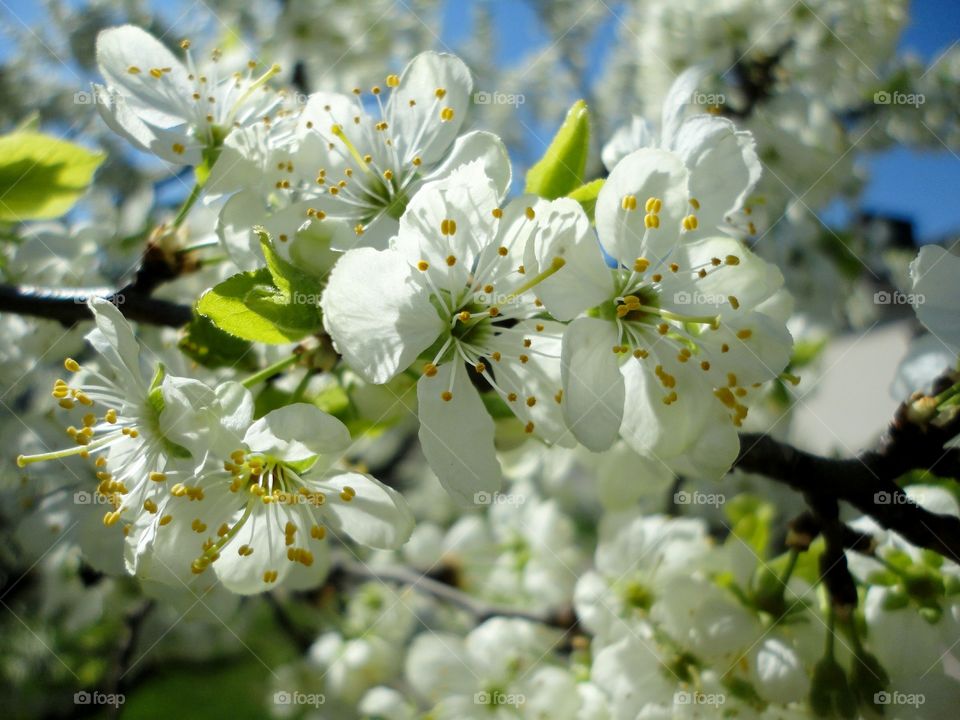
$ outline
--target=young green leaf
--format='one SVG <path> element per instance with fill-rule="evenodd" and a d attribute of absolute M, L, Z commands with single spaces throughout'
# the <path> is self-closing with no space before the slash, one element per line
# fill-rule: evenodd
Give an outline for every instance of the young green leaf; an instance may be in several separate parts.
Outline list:
<path fill-rule="evenodd" d="M 279 255 L 274 248 L 272 241 L 266 230 L 261 227 L 255 227 L 254 230 L 259 236 L 262 251 L 267 263 L 267 267 L 277 288 L 287 296 L 292 297 L 298 294 L 318 296 L 322 288 L 318 280 L 312 276 L 305 273 Z"/>
<path fill-rule="evenodd" d="M 230 367 L 253 370 L 256 366 L 256 356 L 249 352 L 251 346 L 250 342 L 234 336 L 218 328 L 209 318 L 202 315 L 194 315 L 190 323 L 184 328 L 178 341 L 178 348 L 186 355 L 199 364 L 209 368 Z"/>
<path fill-rule="evenodd" d="M 282 344 L 298 340 L 317 329 L 320 323 L 317 306 L 308 302 L 294 302 L 299 298 L 286 294 L 274 285 L 270 270 L 263 268 L 257 271 L 240 273 L 231 277 L 205 292 L 198 301 L 197 309 L 200 314 L 207 317 L 221 330 L 242 339 L 272 344 Z"/>
<path fill-rule="evenodd" d="M 596 202 L 600 191 L 605 181 L 602 177 L 579 186 L 566 196 L 580 203 L 590 220 L 593 221 Z"/>
<path fill-rule="evenodd" d="M 94 173 L 104 159 L 104 154 L 92 152 L 76 144 L 30 130 L 24 130 L 0 136 L 0 221 L 18 222 L 26 220 L 56 218 L 66 213 L 90 184 Z"/>
<path fill-rule="evenodd" d="M 564 121 L 554 137 L 542 158 L 527 171 L 525 192 L 534 194 L 550 199 L 555 199 L 568 194 L 583 184 L 583 179 L 589 148 L 589 112 L 585 101 L 579 100 L 570 108 Z"/>

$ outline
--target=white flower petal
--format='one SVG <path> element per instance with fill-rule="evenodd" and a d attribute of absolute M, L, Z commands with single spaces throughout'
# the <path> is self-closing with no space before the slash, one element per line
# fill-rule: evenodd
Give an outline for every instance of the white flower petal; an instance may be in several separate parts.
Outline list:
<path fill-rule="evenodd" d="M 564 325 L 554 321 L 523 320 L 489 344 L 490 349 L 499 351 L 505 359 L 525 355 L 527 362 L 493 362 L 492 369 L 496 383 L 509 407 L 523 424 L 532 423 L 531 431 L 549 443 L 572 447 L 576 442 L 564 419 L 561 405 L 562 389 L 560 357 Z M 514 400 L 510 400 L 510 393 L 514 393 Z"/>
<path fill-rule="evenodd" d="M 431 171 L 426 179 L 433 180 L 444 178 L 461 166 L 470 162 L 479 161 L 485 174 L 491 179 L 501 198 L 505 196 L 509 188 L 512 176 L 512 171 L 508 153 L 501 139 L 495 134 L 484 131 L 472 131 L 457 138 L 442 163 Z"/>
<path fill-rule="evenodd" d="M 615 167 L 617 163 L 632 152 L 641 148 L 655 146 L 656 137 L 646 120 L 641 116 L 633 115 L 629 124 L 622 126 L 614 132 L 610 139 L 602 149 L 602 162 L 609 172 Z"/>
<path fill-rule="evenodd" d="M 297 527 L 296 540 L 299 544 L 320 544 L 328 541 L 312 541 L 309 536 L 309 525 L 303 516 L 303 506 L 274 502 L 266 504 L 255 498 L 253 510 L 248 518 L 221 552 L 220 557 L 211 566 L 226 588 L 238 594 L 257 594 L 281 585 L 297 563 L 289 559 L 284 530 L 289 522 Z M 252 549 L 252 553 L 241 555 L 240 549 Z M 270 580 L 266 573 L 277 573 L 275 580 Z M 239 513 L 230 518 L 235 523 L 239 518 Z"/>
<path fill-rule="evenodd" d="M 709 269 L 706 277 L 696 279 L 694 285 L 696 294 L 687 305 L 686 313 L 699 314 L 715 307 L 725 316 L 736 317 L 739 311 L 731 307 L 728 298 L 734 296 L 740 309 L 750 310 L 770 298 L 783 287 L 784 281 L 782 274 L 778 268 L 747 249 L 743 243 L 733 238 L 716 236 L 683 243 L 674 259 L 683 269 L 704 266 Z M 728 256 L 736 256 L 737 265 L 722 264 L 714 268 L 709 265 L 715 257 L 725 263 Z"/>
<path fill-rule="evenodd" d="M 453 361 L 444 366 L 434 377 L 422 376 L 418 383 L 418 393 L 420 428 L 419 435 L 421 446 L 430 466 L 446 490 L 461 504 L 473 504 L 477 493 L 491 494 L 499 490 L 501 483 L 501 472 L 494 448 L 494 424 L 462 363 Z M 443 392 L 452 392 L 451 400 L 443 400 Z"/>
<path fill-rule="evenodd" d="M 606 265 L 588 219 L 579 203 L 568 198 L 535 201 L 531 196 L 530 201 L 536 218 L 530 225 L 524 256 L 525 275 L 530 278 L 550 269 L 558 257 L 566 263 L 561 269 L 535 286 L 534 291 L 554 317 L 560 320 L 570 320 L 582 312 L 597 305 L 613 294 L 611 271 Z"/>
<path fill-rule="evenodd" d="M 565 332 L 562 345 L 563 410 L 568 427 L 584 446 L 596 452 L 608 449 L 617 438 L 624 410 L 625 387 L 618 360 L 612 349 L 619 342 L 614 324 L 595 318 L 580 318 L 571 323 Z"/>
<path fill-rule="evenodd" d="M 413 516 L 401 494 L 368 475 L 351 472 L 339 474 L 316 481 L 305 477 L 306 484 L 321 491 L 334 490 L 327 497 L 325 504 L 318 509 L 318 513 L 326 520 L 326 524 L 336 533 L 344 532 L 356 542 L 366 546 L 384 549 L 397 549 L 409 539 L 415 523 Z M 346 486 L 356 491 L 351 500 L 345 502 L 340 495 Z"/>
<path fill-rule="evenodd" d="M 752 651 L 753 659 L 749 664 L 754 685 L 762 696 L 769 701 L 784 704 L 802 701 L 808 695 L 810 682 L 803 663 L 796 650 L 779 638 L 771 637 L 765 639 Z"/>
<path fill-rule="evenodd" d="M 660 134 L 660 147 L 669 148 L 674 145 L 674 139 L 683 119 L 683 114 L 690 104 L 693 94 L 707 74 L 707 67 L 700 65 L 687 68 L 675 78 L 663 101 L 662 108 Z"/>
<path fill-rule="evenodd" d="M 463 638 L 453 634 L 431 632 L 417 635 L 413 641 L 407 654 L 405 669 L 405 677 L 410 686 L 422 697 L 434 703 L 448 697 L 459 695 L 472 695 L 475 691 L 477 681 L 470 668 Z"/>
<path fill-rule="evenodd" d="M 189 127 L 183 123 L 172 125 L 168 128 L 161 128 L 144 122 L 139 111 L 130 107 L 128 98 L 116 90 L 94 85 L 97 110 L 109 128 L 143 150 L 154 154 L 163 160 L 178 165 L 198 165 L 202 160 L 201 148 L 192 138 L 189 133 Z M 174 145 L 183 146 L 183 152 L 174 151 Z"/>
<path fill-rule="evenodd" d="M 379 251 L 362 248 L 346 252 L 333 269 L 321 303 L 324 315 L 324 324 L 347 363 L 372 383 L 384 383 L 411 364 L 419 354 L 432 344 L 444 329 L 443 322 L 425 295 L 416 287 L 411 268 L 400 254 L 392 250 Z"/>
<path fill-rule="evenodd" d="M 313 174 L 323 168 L 329 178 L 340 178 L 347 167 L 357 165 L 343 141 L 333 130 L 336 125 L 360 153 L 369 152 L 370 141 L 368 129 L 373 122 L 361 109 L 356 99 L 342 94 L 325 92 L 317 92 L 310 95 L 297 123 L 296 136 L 299 140 L 297 163 L 309 168 Z M 360 124 L 353 121 L 355 116 L 361 116 Z"/>
<path fill-rule="evenodd" d="M 146 383 L 143 377 L 140 362 L 140 349 L 131 327 L 115 305 L 103 298 L 90 298 L 88 305 L 93 313 L 96 327 L 86 335 L 86 339 L 109 364 L 116 374 L 129 388 L 133 389 L 132 395 L 143 395 L 146 391 Z"/>
<path fill-rule="evenodd" d="M 629 401 L 625 404 L 621 435 L 636 452 L 664 460 L 688 451 L 695 445 L 704 429 L 711 405 L 718 403 L 702 371 L 690 363 L 681 364 L 675 360 L 673 349 L 652 347 L 648 358 L 641 361 L 629 360 L 622 367 L 625 383 L 625 394 Z M 662 400 L 671 392 L 650 370 L 657 364 L 674 377 L 677 400 L 668 405 Z"/>
<path fill-rule="evenodd" d="M 758 312 L 749 312 L 729 322 L 722 322 L 717 330 L 704 330 L 698 340 L 711 364 L 709 375 L 717 386 L 729 385 L 729 374 L 735 376 L 736 385 L 743 387 L 775 378 L 789 363 L 793 346 L 792 337 L 784 324 Z"/>
<path fill-rule="evenodd" d="M 927 393 L 931 393 L 933 381 L 954 365 L 957 354 L 945 347 L 942 341 L 932 334 L 925 334 L 912 341 L 907 354 L 898 366 L 896 374 L 891 386 L 890 394 L 893 399 L 902 401 L 918 390 Z"/>
<path fill-rule="evenodd" d="M 190 565 L 203 554 L 203 543 L 210 538 L 216 539 L 217 530 L 224 523 L 231 524 L 237 520 L 242 512 L 244 496 L 229 492 L 229 484 L 221 479 L 203 484 L 205 499 L 198 501 L 183 497 L 164 496 L 165 502 L 155 500 L 161 508 L 155 514 L 142 511 L 127 538 L 128 569 L 135 572 L 141 578 L 174 585 L 189 584 L 195 579 L 208 586 L 215 578 L 209 570 L 197 576 L 193 572 Z"/>
<path fill-rule="evenodd" d="M 739 435 L 728 414 L 719 402 L 712 402 L 707 410 L 709 416 L 695 442 L 686 452 L 666 460 L 667 464 L 678 474 L 710 480 L 719 480 L 727 473 L 739 453 L 740 447 Z"/>
<path fill-rule="evenodd" d="M 491 212 L 499 206 L 499 196 L 492 180 L 485 174 L 481 163 L 474 161 L 457 169 L 447 178 L 425 184 L 411 201 L 400 220 L 400 225 L 395 247 L 404 256 L 411 267 L 416 267 L 422 260 L 430 264 L 427 272 L 436 286 L 458 293 L 463 289 L 476 259 L 495 233 L 497 221 Z"/>
<path fill-rule="evenodd" d="M 454 55 L 431 52 L 424 52 L 413 58 L 401 74 L 398 85 L 392 92 L 386 111 L 386 118 L 394 132 L 403 165 L 408 163 L 418 155 L 426 165 L 433 164 L 441 159 L 458 133 L 468 109 L 473 85 L 469 70 L 463 62 Z"/>
<path fill-rule="evenodd" d="M 724 222 L 726 216 L 741 209 L 760 178 L 762 170 L 752 134 L 738 130 L 730 120 L 709 115 L 698 115 L 683 122 L 674 141 L 672 149 L 679 154 L 690 170 L 689 193 L 701 205 L 695 212 L 701 230 L 709 232 Z"/>
<path fill-rule="evenodd" d="M 214 389 L 200 381 L 188 378 L 166 375 L 161 384 L 163 407 L 159 419 L 160 430 L 165 438 L 187 448 L 196 459 L 203 459 L 211 446 L 229 452 L 237 447 L 238 436 L 232 443 L 227 440 L 228 448 L 218 441 L 216 427 L 220 422 L 220 410 Z"/>
<path fill-rule="evenodd" d="M 243 442 L 255 453 L 262 453 L 271 458 L 290 463 L 297 463 L 315 458 L 319 455 L 328 455 L 342 452 L 349 447 L 351 440 L 350 434 L 343 422 L 308 403 L 295 403 L 273 410 L 254 422 L 244 435 Z"/>
<path fill-rule="evenodd" d="M 227 381 L 217 386 L 215 393 L 220 406 L 222 417 L 221 422 L 226 429 L 240 437 L 253 419 L 254 409 L 254 402 L 252 392 L 240 383 L 233 381 Z"/>
<path fill-rule="evenodd" d="M 156 127 L 170 127 L 184 121 L 191 113 L 189 102 L 193 91 L 186 68 L 172 52 L 151 34 L 132 24 L 102 30 L 96 39 L 96 54 L 100 71 L 110 86 L 121 90 L 136 109 L 137 115 Z M 150 71 L 163 70 L 157 78 Z"/>
<path fill-rule="evenodd" d="M 664 259 L 676 245 L 681 221 L 688 213 L 687 193 L 688 171 L 676 154 L 658 149 L 641 149 L 627 156 L 614 168 L 599 194 L 595 211 L 596 225 L 601 244 L 612 257 L 629 267 L 637 258 L 645 257 L 652 262 Z M 662 203 L 659 218 L 659 227 L 647 230 L 645 226 L 645 204 L 649 198 L 658 198 Z M 636 209 L 627 211 L 623 207 L 624 197 L 635 197 Z"/>

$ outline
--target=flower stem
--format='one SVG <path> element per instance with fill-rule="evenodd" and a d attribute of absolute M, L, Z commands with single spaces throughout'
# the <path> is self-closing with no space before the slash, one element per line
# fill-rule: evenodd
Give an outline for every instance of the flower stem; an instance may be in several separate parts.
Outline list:
<path fill-rule="evenodd" d="M 176 250 L 176 254 L 184 254 L 212 247 L 216 247 L 220 245 L 219 239 L 214 238 L 214 239 L 203 240 L 188 246 Z M 205 262 L 209 262 L 209 259 L 205 259 Z"/>
<path fill-rule="evenodd" d="M 835 610 L 832 604 L 830 603 L 828 615 L 828 631 L 826 635 L 826 639 L 825 656 L 831 659 L 834 657 L 834 636 L 836 619 Z"/>
<path fill-rule="evenodd" d="M 192 207 L 201 194 L 202 185 L 199 181 L 195 183 L 190 193 L 184 201 L 179 210 L 173 222 L 173 227 L 178 228 L 182 225 Z"/>
<path fill-rule="evenodd" d="M 296 353 L 263 369 L 241 381 L 242 386 L 250 388 L 278 374 L 298 361 L 300 356 Z"/>
<path fill-rule="evenodd" d="M 291 397 L 290 402 L 293 403 L 300 402 L 304 393 L 306 390 L 311 377 L 311 372 L 308 370 L 295 389 Z"/>
<path fill-rule="evenodd" d="M 960 393 L 960 383 L 959 381 L 934 397 L 937 407 L 944 405 L 947 401 L 954 400 L 952 404 L 957 403 L 955 399 Z"/>
<path fill-rule="evenodd" d="M 788 583 L 796 567 L 799 557 L 799 551 L 795 548 L 791 548 L 788 558 L 787 565 L 782 574 L 780 580 L 785 590 Z"/>

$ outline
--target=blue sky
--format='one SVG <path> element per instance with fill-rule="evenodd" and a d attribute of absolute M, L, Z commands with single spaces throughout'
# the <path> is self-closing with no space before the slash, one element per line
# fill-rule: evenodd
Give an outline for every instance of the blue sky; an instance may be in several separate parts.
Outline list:
<path fill-rule="evenodd" d="M 957 189 L 960 185 L 960 148 L 944 149 L 936 139 L 930 138 L 941 149 L 917 152 L 900 148 L 860 158 L 870 178 L 862 199 L 863 209 L 911 217 L 916 223 L 918 237 L 922 240 L 937 239 L 945 233 L 960 231 L 960 204 L 957 200 Z M 549 43 L 549 38 L 541 29 L 527 2 L 520 0 L 446 0 L 440 34 L 443 43 L 454 48 L 470 37 L 472 12 L 478 3 L 487 2 L 493 7 L 499 43 L 497 60 L 510 63 Z M 934 60 L 960 39 L 960 2 L 956 0 L 915 0 L 911 4 L 911 20 L 902 37 L 901 48 L 917 54 L 928 61 Z M 0 16 L 4 25 L 12 15 L 29 25 L 40 22 L 43 16 L 42 4 L 32 0 L 0 0 Z M 603 48 L 614 35 L 618 20 L 611 15 L 589 55 L 599 63 L 604 59 Z M 844 213 L 831 211 L 830 217 L 839 220 Z M 607 0 L 607 4 L 617 12 L 616 0 Z M 5 42 L 0 37 L 0 58 L 3 54 Z M 853 2 L 868 2 L 872 0 L 846 0 Z"/>

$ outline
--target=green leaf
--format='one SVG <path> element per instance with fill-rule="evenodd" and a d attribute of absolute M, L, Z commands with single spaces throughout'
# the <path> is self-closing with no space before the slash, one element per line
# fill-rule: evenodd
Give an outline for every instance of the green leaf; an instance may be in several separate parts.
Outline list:
<path fill-rule="evenodd" d="M 566 195 L 582 185 L 589 147 L 589 112 L 585 101 L 579 99 L 569 110 L 563 123 L 551 142 L 544 155 L 527 173 L 525 192 L 534 194 L 550 199 L 555 199 Z"/>
<path fill-rule="evenodd" d="M 273 283 L 273 278 L 267 267 L 256 271 L 240 273 L 231 277 L 205 292 L 198 301 L 197 312 L 208 318 L 221 330 L 242 339 L 271 344 L 283 344 L 298 340 L 317 329 L 319 325 L 319 313 L 316 307 L 306 303 L 295 303 Z"/>
<path fill-rule="evenodd" d="M 251 370 L 256 369 L 256 357 L 250 352 L 251 342 L 235 337 L 216 327 L 209 318 L 195 313 L 190 323 L 184 328 L 178 341 L 178 348 L 186 355 L 199 364 L 209 368 L 232 367 Z"/>
<path fill-rule="evenodd" d="M 279 255 L 274 248 L 270 237 L 266 230 L 259 226 L 254 228 L 260 238 L 261 249 L 267 262 L 267 267 L 277 288 L 286 295 L 292 298 L 297 295 L 312 296 L 317 301 L 312 304 L 317 305 L 321 288 L 319 281 L 311 275 L 305 273 Z"/>
<path fill-rule="evenodd" d="M 25 220 L 56 218 L 66 213 L 90 184 L 94 173 L 105 157 L 103 153 L 95 153 L 73 143 L 40 133 L 24 130 L 0 137 L 0 221 L 18 222 Z"/>
<path fill-rule="evenodd" d="M 579 187 L 568 193 L 567 197 L 575 200 L 580 203 L 592 223 L 594 216 L 595 207 L 598 195 L 605 182 L 604 178 L 598 178 Z"/>

